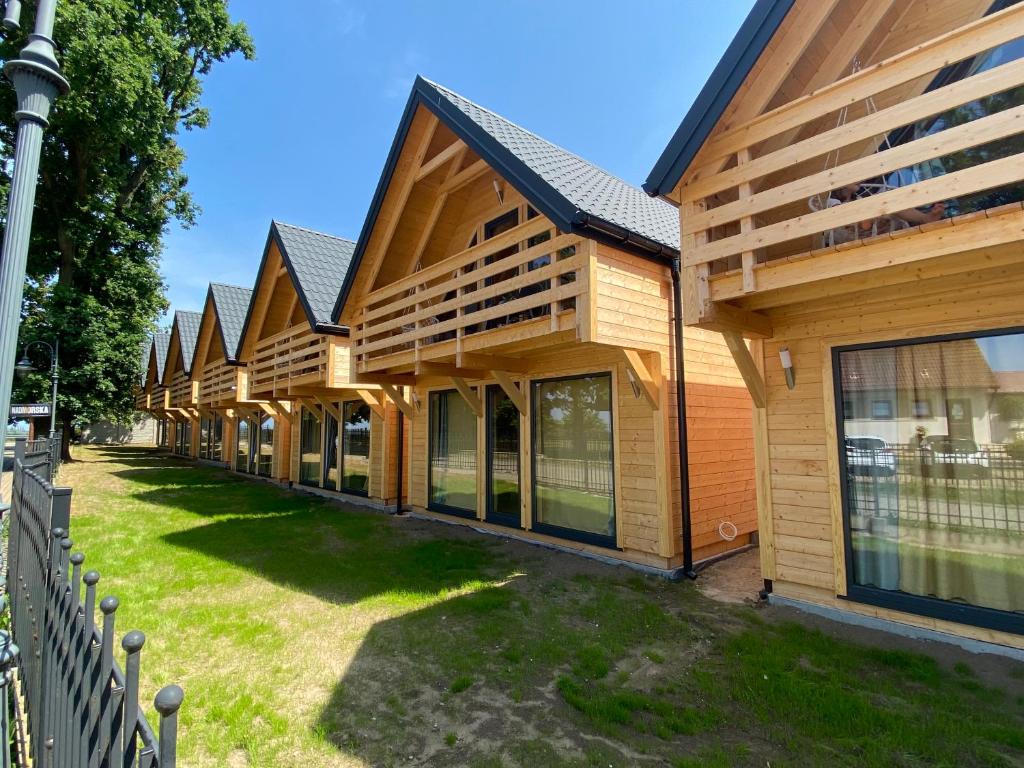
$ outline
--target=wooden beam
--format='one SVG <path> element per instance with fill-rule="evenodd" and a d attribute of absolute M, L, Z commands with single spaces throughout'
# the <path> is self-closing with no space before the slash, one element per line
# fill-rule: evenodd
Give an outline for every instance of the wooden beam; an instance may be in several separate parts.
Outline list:
<path fill-rule="evenodd" d="M 507 372 L 500 370 L 494 370 L 492 373 L 493 377 L 512 402 L 522 416 L 527 414 L 527 399 L 525 395 L 519 388 L 516 383 Z"/>
<path fill-rule="evenodd" d="M 272 407 L 282 419 L 282 420 L 290 422 L 293 415 L 289 408 L 289 404 L 277 399 L 273 399 L 270 403 Z"/>
<path fill-rule="evenodd" d="M 404 415 L 410 419 L 414 419 L 416 415 L 416 410 L 398 391 L 393 385 L 387 384 L 381 384 L 381 389 L 395 404 Z"/>
<path fill-rule="evenodd" d="M 660 396 L 661 380 L 660 361 L 655 357 L 650 366 L 645 360 L 641 352 L 630 349 L 623 349 L 622 351 L 628 366 L 637 381 L 641 386 L 641 393 L 654 411 L 660 410 Z"/>
<path fill-rule="evenodd" d="M 530 369 L 528 361 L 518 358 L 491 355 L 468 352 L 459 352 L 456 357 L 456 364 L 459 368 L 483 370 L 495 370 L 524 373 Z"/>
<path fill-rule="evenodd" d="M 385 219 L 384 228 L 373 251 L 373 261 L 366 285 L 371 287 L 376 279 L 401 218 L 405 207 L 416 181 L 416 169 L 420 168 L 439 122 L 438 117 L 426 109 L 428 123 L 423 134 L 412 149 L 413 154 L 411 160 L 409 171 L 403 175 L 396 173 L 398 184 L 395 190 L 388 189 L 386 197 L 394 193 L 393 201 L 388 206 L 390 215 Z"/>
<path fill-rule="evenodd" d="M 371 409 L 376 414 L 383 419 L 385 415 L 383 405 L 379 399 L 376 391 L 372 390 L 356 389 L 357 393 L 360 397 Z"/>
<path fill-rule="evenodd" d="M 277 416 L 277 412 L 275 408 L 269 403 L 264 403 L 262 402 L 258 404 L 258 410 L 269 416 Z"/>
<path fill-rule="evenodd" d="M 445 194 L 449 194 L 474 180 L 489 170 L 489 166 L 485 160 L 480 159 L 461 171 L 445 182 L 439 187 L 439 191 Z"/>
<path fill-rule="evenodd" d="M 416 246 L 412 252 L 410 259 L 410 270 L 415 271 L 416 266 L 420 261 L 433 233 L 435 227 L 447 200 L 449 192 L 438 189 L 430 211 L 425 222 Z M 460 150 L 450 166 L 442 186 L 450 181 L 457 172 L 463 157 L 468 149 L 463 142 Z"/>
<path fill-rule="evenodd" d="M 308 410 L 313 414 L 317 421 L 322 423 L 323 419 L 318 405 L 315 401 L 305 398 L 300 397 L 298 401 L 300 405 Z"/>
<path fill-rule="evenodd" d="M 734 332 L 722 333 L 739 371 L 743 378 L 751 395 L 755 407 L 761 409 L 766 407 L 766 393 L 764 380 L 758 366 L 754 360 L 742 336 Z"/>
<path fill-rule="evenodd" d="M 425 361 L 416 362 L 415 369 L 415 375 L 420 376 L 434 375 L 437 376 L 452 376 L 473 379 L 480 379 L 487 378 L 488 374 L 487 370 L 465 368 L 450 364 Z"/>
<path fill-rule="evenodd" d="M 723 302 L 711 302 L 705 307 L 701 316 L 696 322 L 687 322 L 690 324 L 721 332 L 731 331 L 750 338 L 768 338 L 773 335 L 771 321 L 767 316 Z"/>
<path fill-rule="evenodd" d="M 436 154 L 430 159 L 423 162 L 420 166 L 415 175 L 415 181 L 419 181 L 437 170 L 450 160 L 461 158 L 468 146 L 460 139 L 459 138 Z M 458 163 L 455 164 L 457 170 Z"/>
<path fill-rule="evenodd" d="M 393 386 L 411 386 L 416 384 L 416 377 L 411 374 L 394 374 L 371 372 L 359 372 L 351 384 L 363 385 L 367 384 L 380 386 L 382 390 L 385 384 Z"/>
<path fill-rule="evenodd" d="M 339 408 L 325 397 L 321 395 L 316 395 L 315 398 L 318 403 L 340 423 L 342 421 L 341 412 Z"/>
<path fill-rule="evenodd" d="M 455 387 L 477 417 L 483 417 L 483 405 L 480 399 L 474 391 L 464 379 L 458 376 L 452 376 L 451 379 Z"/>

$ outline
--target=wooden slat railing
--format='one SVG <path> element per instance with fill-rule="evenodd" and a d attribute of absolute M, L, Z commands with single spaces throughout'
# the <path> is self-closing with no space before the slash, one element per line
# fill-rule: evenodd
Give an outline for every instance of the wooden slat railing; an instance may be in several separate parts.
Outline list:
<path fill-rule="evenodd" d="M 190 378 L 186 377 L 184 373 L 179 371 L 172 379 L 170 387 L 170 402 L 172 407 L 186 407 L 195 405 L 194 389 L 193 384 Z"/>
<path fill-rule="evenodd" d="M 387 356 L 411 351 L 429 358 L 432 346 L 454 341 L 456 347 L 471 337 L 477 349 L 486 335 L 499 345 L 514 326 L 548 317 L 547 330 L 557 331 L 565 313 L 576 311 L 576 302 L 588 294 L 588 267 L 592 243 L 574 234 L 559 234 L 550 221 L 537 218 L 367 295 L 351 327 L 352 349 L 358 370 L 379 369 Z M 513 246 L 517 251 L 504 254 Z"/>
<path fill-rule="evenodd" d="M 289 384 L 322 382 L 322 386 L 331 386 L 330 355 L 330 337 L 314 333 L 304 323 L 257 342 L 249 367 L 249 393 L 264 393 L 287 388 Z"/>
<path fill-rule="evenodd" d="M 238 367 L 230 365 L 222 360 L 204 366 L 199 389 L 199 403 L 208 406 L 218 402 L 233 401 L 237 400 L 239 396 L 237 392 L 238 378 Z"/>
<path fill-rule="evenodd" d="M 1024 60 L 1014 60 L 949 84 L 906 97 L 905 90 L 918 91 L 942 68 L 1020 38 L 1024 29 L 1024 4 L 1018 4 L 942 35 L 730 129 L 710 140 L 701 153 L 700 168 L 690 173 L 681 191 L 683 258 L 692 295 L 708 299 L 707 282 L 742 273 L 742 295 L 758 291 L 757 271 L 777 259 L 837 250 L 867 242 L 922 223 L 908 212 L 938 203 L 947 203 L 945 217 L 960 214 L 956 200 L 1024 182 L 1024 153 L 1013 154 L 1007 139 L 1024 134 L 1024 106 L 1018 99 L 989 114 L 962 109 L 942 130 L 888 148 L 884 137 L 918 122 L 1024 86 Z M 957 153 L 1002 141 L 1003 149 L 970 166 L 950 167 L 947 173 L 907 184 L 907 171 Z M 841 204 L 828 201 L 830 191 L 851 185 L 860 185 L 860 197 Z M 803 130 L 797 141 L 774 147 L 771 139 Z M 837 112 L 851 107 L 850 120 L 836 120 Z M 903 184 L 880 184 L 896 175 Z M 892 104 L 876 111 L 868 103 Z"/>

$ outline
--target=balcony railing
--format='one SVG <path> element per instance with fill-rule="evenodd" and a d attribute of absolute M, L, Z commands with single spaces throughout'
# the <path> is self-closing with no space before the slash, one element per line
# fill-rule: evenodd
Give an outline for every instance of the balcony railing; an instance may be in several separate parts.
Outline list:
<path fill-rule="evenodd" d="M 313 333 L 305 323 L 257 342 L 249 367 L 249 393 L 265 393 L 287 389 L 291 385 L 309 385 L 332 386 L 331 355 L 332 337 Z"/>
<path fill-rule="evenodd" d="M 572 234 L 560 234 L 547 219 L 536 218 L 366 295 L 351 328 L 352 348 L 357 371 L 373 371 L 454 355 L 460 350 L 483 350 L 512 341 L 516 342 L 576 328 L 577 301 L 585 303 L 590 285 L 588 267 L 594 243 Z"/>
<path fill-rule="evenodd" d="M 204 366 L 199 384 L 199 404 L 209 406 L 221 402 L 232 402 L 241 398 L 245 395 L 239 392 L 239 377 L 240 367 L 229 365 L 222 360 Z"/>
<path fill-rule="evenodd" d="M 180 371 L 173 378 L 170 387 L 170 401 L 171 407 L 186 407 L 194 405 L 196 402 L 194 395 L 194 391 L 193 382 Z"/>
<path fill-rule="evenodd" d="M 947 253 L 988 244 L 976 239 L 981 220 L 1021 211 L 1019 185 L 1024 179 L 1024 155 L 1016 138 L 1024 132 L 1024 59 L 1011 60 L 943 84 L 939 71 L 953 62 L 964 62 L 1018 39 L 1024 26 L 1024 5 L 1015 5 L 935 38 L 727 130 L 709 140 L 681 192 L 683 257 L 691 292 L 703 305 L 793 285 L 944 254 L 930 246 L 916 249 L 907 240 L 894 258 L 869 259 L 865 251 L 831 260 L 818 258 L 811 269 L 779 267 L 942 228 L 973 224 L 955 237 L 942 238 Z M 991 244 L 1008 241 L 1014 228 L 1007 225 Z"/>

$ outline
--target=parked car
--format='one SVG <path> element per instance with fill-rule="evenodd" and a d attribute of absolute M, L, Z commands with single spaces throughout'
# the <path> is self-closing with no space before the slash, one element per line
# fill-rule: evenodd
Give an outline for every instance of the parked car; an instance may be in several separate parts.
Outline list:
<path fill-rule="evenodd" d="M 892 477 L 896 472 L 896 457 L 891 447 L 884 439 L 872 436 L 850 436 L 845 438 L 846 462 L 848 472 L 854 475 Z"/>
<path fill-rule="evenodd" d="M 990 476 L 989 458 L 972 439 L 945 435 L 933 435 L 924 438 L 921 445 L 922 472 L 925 476 L 938 477 L 981 478 Z"/>

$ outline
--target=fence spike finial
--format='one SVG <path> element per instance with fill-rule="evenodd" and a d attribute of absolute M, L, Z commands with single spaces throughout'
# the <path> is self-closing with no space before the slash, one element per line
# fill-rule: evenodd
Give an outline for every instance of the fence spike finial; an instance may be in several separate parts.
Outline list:
<path fill-rule="evenodd" d="M 184 692 L 182 688 L 174 683 L 161 689 L 157 694 L 154 700 L 154 706 L 160 715 L 165 717 L 178 711 L 183 702 L 184 696 Z"/>
<path fill-rule="evenodd" d="M 104 615 L 109 615 L 114 613 L 119 607 L 119 601 L 117 597 L 113 596 L 107 596 L 100 602 L 100 609 Z"/>
<path fill-rule="evenodd" d="M 100 580 L 100 576 L 99 571 L 91 570 L 84 573 L 83 580 L 87 586 L 95 586 Z"/>
<path fill-rule="evenodd" d="M 125 635 L 122 639 L 122 647 L 124 651 L 131 654 L 140 652 L 144 645 L 146 640 L 144 633 L 138 630 L 133 630 Z"/>

